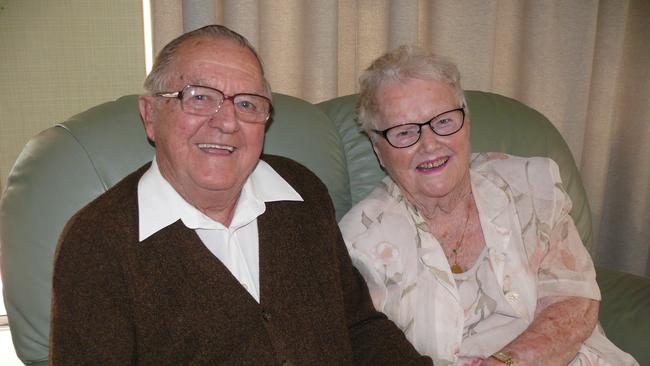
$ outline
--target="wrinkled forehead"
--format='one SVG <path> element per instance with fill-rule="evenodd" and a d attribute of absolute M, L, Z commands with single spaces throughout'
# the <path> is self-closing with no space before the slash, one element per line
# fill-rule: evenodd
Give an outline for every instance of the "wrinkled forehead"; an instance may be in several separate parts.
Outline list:
<path fill-rule="evenodd" d="M 457 105 L 459 101 L 453 86 L 447 83 L 427 78 L 402 78 L 404 79 L 386 81 L 381 83 L 376 90 L 375 97 L 375 103 L 380 106 L 386 106 L 386 104 L 394 104 L 398 105 L 415 103 L 416 105 L 441 104 Z"/>
<path fill-rule="evenodd" d="M 201 80 L 210 78 L 209 73 L 215 72 L 235 78 L 243 78 L 257 83 L 263 90 L 263 72 L 260 62 L 251 50 L 230 39 L 224 38 L 215 38 L 200 37 L 187 40 L 180 45 L 173 59 L 170 69 L 173 78 L 182 76 Z"/>
<path fill-rule="evenodd" d="M 398 124 L 421 122 L 443 112 L 460 107 L 460 102 L 454 92 L 453 87 L 446 83 L 424 78 L 406 78 L 401 80 L 393 80 L 382 83 L 378 88 L 375 96 L 376 110 L 375 127 L 382 129 Z"/>

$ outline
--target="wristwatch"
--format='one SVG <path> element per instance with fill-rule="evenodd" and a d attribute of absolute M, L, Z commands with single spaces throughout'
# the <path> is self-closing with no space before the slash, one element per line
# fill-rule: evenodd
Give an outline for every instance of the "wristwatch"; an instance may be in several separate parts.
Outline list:
<path fill-rule="evenodd" d="M 503 352 L 497 352 L 493 354 L 490 356 L 502 362 L 507 366 L 515 366 L 515 364 L 511 356 Z"/>

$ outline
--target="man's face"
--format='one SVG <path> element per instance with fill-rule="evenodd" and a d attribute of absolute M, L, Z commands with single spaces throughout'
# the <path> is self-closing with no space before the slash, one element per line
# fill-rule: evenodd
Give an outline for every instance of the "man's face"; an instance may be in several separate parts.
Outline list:
<path fill-rule="evenodd" d="M 146 96 L 140 98 L 140 108 L 147 135 L 156 144 L 156 157 L 161 173 L 184 199 L 201 210 L 217 206 L 234 205 L 244 183 L 255 167 L 262 151 L 265 125 L 241 122 L 236 118 L 232 101 L 226 100 L 218 112 L 210 116 L 197 116 L 183 112 L 180 99 Z M 241 93 L 251 93 L 266 95 L 259 63 L 250 51 L 227 39 L 198 38 L 189 40 L 181 45 L 171 66 L 165 91 L 181 91 L 187 84 L 207 86 L 221 90 L 226 96 Z"/>

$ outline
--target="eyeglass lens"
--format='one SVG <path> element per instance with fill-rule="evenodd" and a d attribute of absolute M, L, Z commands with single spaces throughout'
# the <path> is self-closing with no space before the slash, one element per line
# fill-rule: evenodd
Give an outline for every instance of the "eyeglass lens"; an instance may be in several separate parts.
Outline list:
<path fill-rule="evenodd" d="M 463 126 L 464 115 L 462 110 L 453 110 L 437 116 L 428 122 L 423 124 L 406 124 L 393 127 L 386 131 L 386 137 L 390 144 L 396 147 L 407 147 L 413 145 L 419 140 L 421 133 L 421 128 L 425 125 L 429 125 L 435 133 L 441 136 L 446 136 L 456 133 Z"/>
<path fill-rule="evenodd" d="M 182 106 L 185 112 L 197 115 L 208 116 L 217 112 L 222 106 L 226 99 L 230 99 L 232 101 L 236 115 L 241 120 L 247 122 L 258 123 L 266 121 L 270 112 L 271 106 L 269 100 L 259 95 L 242 93 L 229 97 L 225 97 L 223 93 L 218 90 L 210 88 L 197 86 L 187 86 L 183 89 L 182 96 Z"/>

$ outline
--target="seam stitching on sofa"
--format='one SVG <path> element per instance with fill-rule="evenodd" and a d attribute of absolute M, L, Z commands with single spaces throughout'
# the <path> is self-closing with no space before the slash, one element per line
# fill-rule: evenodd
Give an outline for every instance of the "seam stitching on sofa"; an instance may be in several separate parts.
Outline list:
<path fill-rule="evenodd" d="M 84 152 L 88 159 L 100 183 L 105 191 L 107 191 L 108 187 L 105 181 L 100 174 L 89 152 L 81 142 L 72 132 L 68 127 L 61 123 L 58 123 L 54 126 L 62 128 L 74 139 Z"/>

